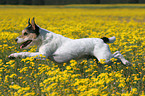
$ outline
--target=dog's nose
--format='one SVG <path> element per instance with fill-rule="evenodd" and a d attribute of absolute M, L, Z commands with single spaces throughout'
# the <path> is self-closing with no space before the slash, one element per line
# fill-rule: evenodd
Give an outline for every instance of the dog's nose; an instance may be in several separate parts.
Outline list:
<path fill-rule="evenodd" d="M 15 41 L 17 42 L 18 40 L 16 37 Z"/>

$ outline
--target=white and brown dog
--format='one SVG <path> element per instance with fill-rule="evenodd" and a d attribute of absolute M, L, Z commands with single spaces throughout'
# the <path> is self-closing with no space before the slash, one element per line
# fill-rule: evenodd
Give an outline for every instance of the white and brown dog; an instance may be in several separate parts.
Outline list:
<path fill-rule="evenodd" d="M 22 35 L 16 38 L 16 42 L 18 43 L 22 43 L 20 47 L 22 49 L 26 49 L 30 47 L 31 46 L 35 45 L 38 47 L 35 53 L 26 52 L 14 53 L 8 56 L 11 60 L 12 59 L 19 57 L 21 58 L 26 57 L 31 57 L 42 54 L 43 55 L 51 60 L 55 62 L 60 63 L 68 62 L 73 59 L 77 60 L 83 58 L 95 58 L 100 61 L 101 59 L 105 59 L 106 64 L 108 64 L 112 61 L 109 59 L 114 58 L 116 58 L 120 60 L 121 60 L 124 65 L 131 65 L 123 56 L 119 51 L 118 51 L 113 54 L 111 54 L 109 47 L 106 43 L 112 43 L 117 39 L 114 37 L 108 38 L 104 37 L 100 39 L 101 38 L 89 38 L 75 39 L 71 39 L 58 34 L 56 34 L 47 30 L 41 28 L 35 24 L 34 17 L 30 25 L 30 18 L 28 21 L 28 27 L 27 27 L 22 31 Z"/>

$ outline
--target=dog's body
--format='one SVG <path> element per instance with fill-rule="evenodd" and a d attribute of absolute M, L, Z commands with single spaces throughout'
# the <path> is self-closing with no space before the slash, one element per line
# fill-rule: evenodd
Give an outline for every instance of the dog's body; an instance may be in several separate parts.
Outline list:
<path fill-rule="evenodd" d="M 96 59 L 110 59 L 111 55 L 109 48 L 107 44 L 102 41 L 104 40 L 97 38 L 91 38 L 75 39 L 70 39 L 57 34 L 53 33 L 49 31 L 46 31 L 46 35 L 44 36 L 48 37 L 41 41 L 46 41 L 38 48 L 40 53 L 41 54 L 42 54 L 49 58 L 50 59 L 58 63 L 62 63 L 70 61 L 72 59 L 77 59 L 84 58 L 90 56 L 94 56 L 98 58 Z M 43 33 L 45 32 L 44 29 L 40 29 L 40 35 L 42 36 L 41 38 L 43 38 L 44 37 L 41 35 L 41 31 Z M 102 49 L 102 53 L 101 51 Z M 97 50 L 94 50 L 95 49 Z M 96 53 L 98 54 L 95 54 Z M 105 54 L 107 55 L 104 55 Z"/>
<path fill-rule="evenodd" d="M 43 55 L 47 58 L 54 61 L 54 62 L 61 63 L 68 62 L 73 59 L 77 60 L 81 58 L 89 58 L 94 57 L 100 61 L 101 59 L 105 59 L 107 61 L 105 61 L 106 63 L 110 62 L 110 59 L 113 58 L 117 58 L 121 60 L 124 65 L 129 65 L 130 63 L 123 57 L 119 51 L 118 51 L 113 54 L 111 54 L 109 47 L 106 43 L 112 43 L 114 42 L 116 38 L 115 37 L 107 38 L 105 37 L 101 39 L 99 38 L 89 38 L 75 39 L 71 39 L 58 34 L 56 34 L 47 30 L 41 28 L 36 25 L 33 18 L 31 25 L 29 21 L 29 26 L 22 31 L 22 35 L 16 38 L 17 43 L 24 43 L 19 47 L 25 49 L 29 47 L 29 46 L 36 45 L 38 46 L 37 51 L 33 53 L 27 52 L 14 53 L 9 56 L 9 58 L 26 57 L 30 57 L 42 54 Z"/>

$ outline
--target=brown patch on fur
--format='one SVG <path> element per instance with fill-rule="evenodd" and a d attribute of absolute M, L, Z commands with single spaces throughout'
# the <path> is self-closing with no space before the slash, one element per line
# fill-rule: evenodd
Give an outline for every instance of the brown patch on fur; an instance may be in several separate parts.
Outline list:
<path fill-rule="evenodd" d="M 26 30 L 28 29 L 24 29 L 22 32 L 22 35 L 18 37 L 25 39 L 26 38 L 32 39 L 36 39 L 37 37 L 38 36 L 34 33 L 30 33 Z M 27 33 L 27 35 L 23 35 L 26 33 Z"/>
<path fill-rule="evenodd" d="M 37 35 L 34 33 L 30 33 L 28 37 L 29 38 L 31 38 L 36 39 Z"/>

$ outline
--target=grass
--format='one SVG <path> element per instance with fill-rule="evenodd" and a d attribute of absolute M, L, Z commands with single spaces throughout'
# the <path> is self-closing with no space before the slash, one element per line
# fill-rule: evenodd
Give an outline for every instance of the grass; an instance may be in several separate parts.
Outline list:
<path fill-rule="evenodd" d="M 76 96 L 111 95 L 113 96 L 120 95 L 134 96 L 145 95 L 145 61 L 145 52 L 145 46 L 144 39 L 145 31 L 144 27 L 145 23 L 145 8 L 136 8 L 136 6 L 141 7 L 145 5 L 121 5 L 120 5 L 70 5 L 51 7 L 53 6 L 0 6 L 0 71 L 0 92 L 1 96 L 18 96 L 22 95 L 27 96 L 48 96 L 46 95 L 55 96 L 60 95 L 64 96 L 69 95 Z M 41 27 L 56 33 L 73 39 L 80 38 L 100 38 L 104 36 L 110 37 L 114 35 L 117 39 L 115 43 L 109 45 L 112 53 L 118 50 L 124 55 L 126 59 L 132 63 L 132 67 L 127 67 L 119 63 L 114 62 L 113 66 L 104 65 L 100 65 L 95 62 L 95 59 L 75 61 L 73 59 L 70 64 L 63 64 L 59 65 L 49 60 L 34 60 L 34 58 L 25 58 L 10 60 L 6 57 L 12 53 L 23 51 L 35 52 L 36 48 L 35 46 L 27 50 L 20 50 L 19 45 L 14 42 L 15 38 L 20 35 L 22 30 L 27 26 L 27 20 L 32 17 L 36 17 L 36 23 Z M 131 6 L 129 9 L 128 6 Z M 80 8 L 76 8 L 79 6 Z M 133 6 L 133 9 L 131 8 Z"/>

